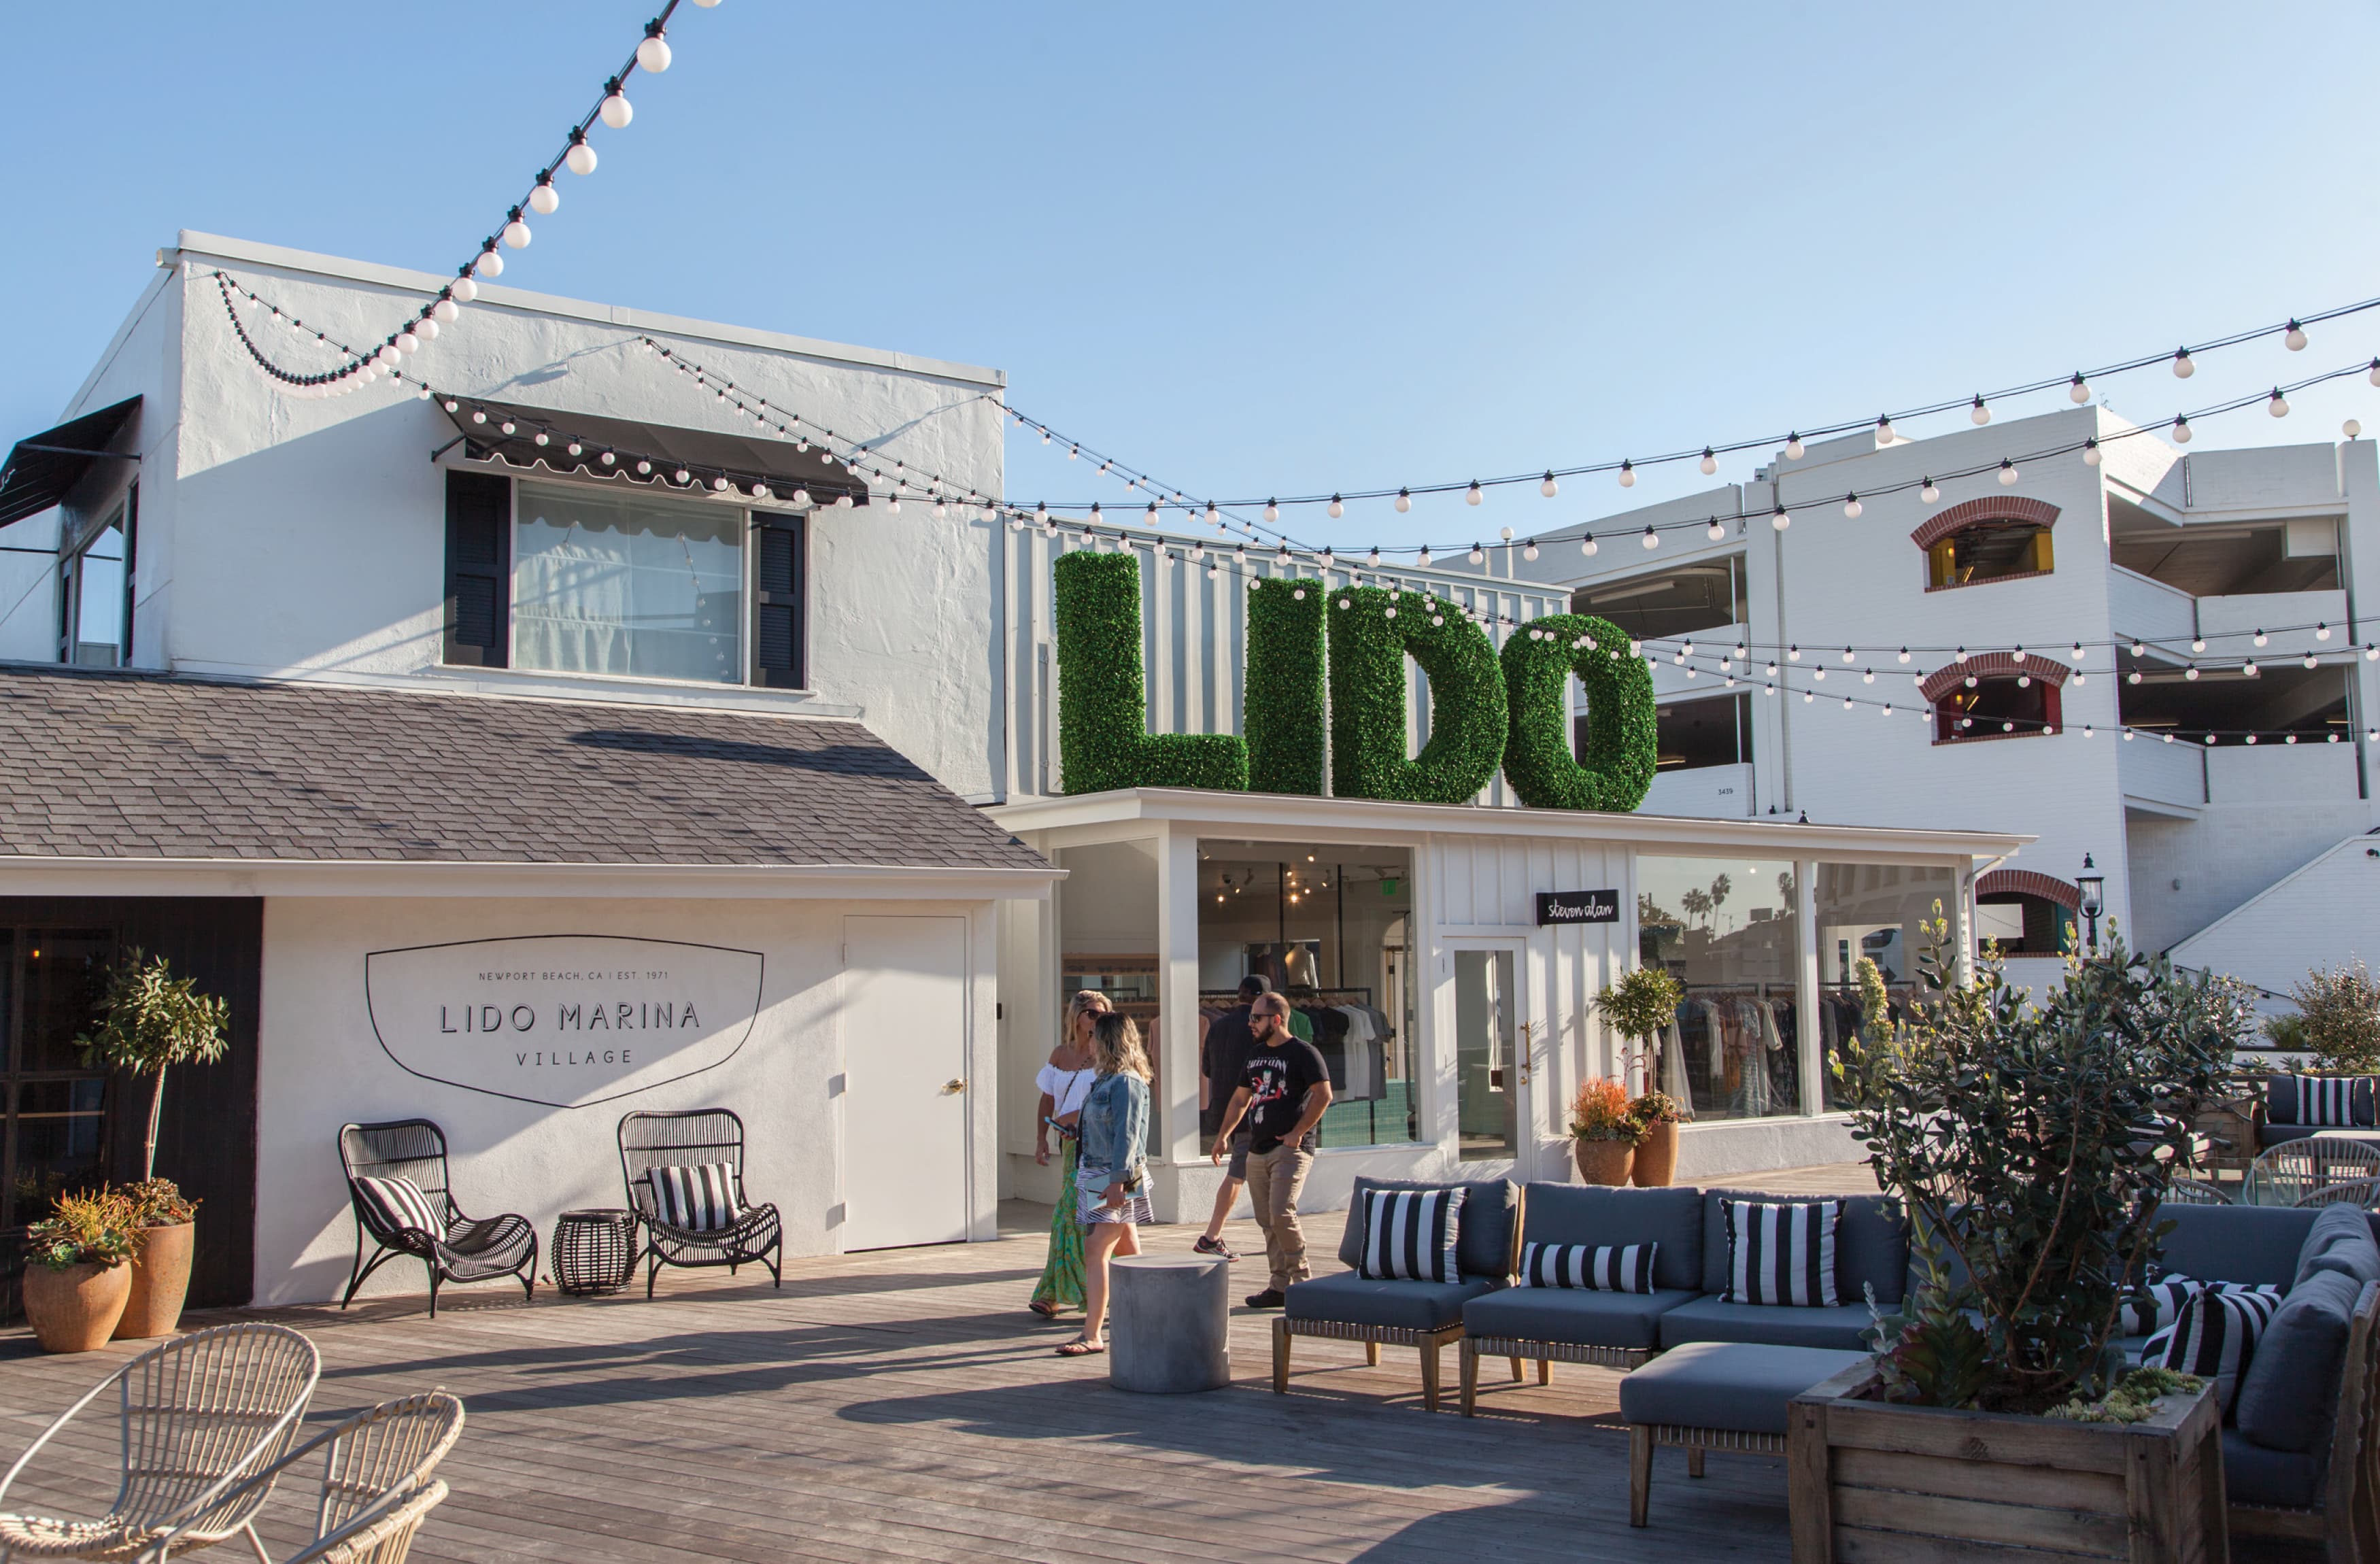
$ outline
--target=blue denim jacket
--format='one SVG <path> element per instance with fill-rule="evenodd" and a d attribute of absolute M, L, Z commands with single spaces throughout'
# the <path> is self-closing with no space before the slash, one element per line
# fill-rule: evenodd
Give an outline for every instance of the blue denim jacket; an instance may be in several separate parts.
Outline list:
<path fill-rule="evenodd" d="M 1080 1174 L 1100 1173 L 1099 1187 L 1127 1178 L 1145 1163 L 1150 1102 L 1148 1084 L 1135 1075 L 1122 1073 L 1100 1077 L 1090 1088 L 1077 1122 L 1081 1136 Z"/>

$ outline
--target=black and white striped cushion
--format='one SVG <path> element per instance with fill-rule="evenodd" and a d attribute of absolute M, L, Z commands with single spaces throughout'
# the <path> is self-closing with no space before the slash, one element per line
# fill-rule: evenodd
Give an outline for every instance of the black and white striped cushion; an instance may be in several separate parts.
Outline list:
<path fill-rule="evenodd" d="M 1368 1279 L 1402 1279 L 1450 1283 L 1461 1279 L 1456 1256 L 1460 1214 L 1468 1191 L 1461 1187 L 1417 1190 L 1367 1190 L 1364 1191 L 1363 1243 L 1359 1257 L 1359 1275 Z"/>
<path fill-rule="evenodd" d="M 1838 1307 L 1836 1281 L 1836 1232 L 1840 1208 L 1840 1202 L 1776 1203 L 1728 1200 L 1722 1203 L 1729 1247 L 1727 1301 L 1738 1303 Z"/>
<path fill-rule="evenodd" d="M 2352 1127 L 2373 1123 L 2372 1082 L 2368 1077 L 2289 1075 L 2274 1077 L 2274 1090 L 2268 1090 L 2267 1116 L 2271 1122 L 2318 1127 Z"/>
<path fill-rule="evenodd" d="M 2213 1381 L 2219 1405 L 2227 1414 L 2232 1407 L 2240 1380 L 2248 1369 L 2260 1337 L 2281 1305 L 2277 1289 L 2249 1290 L 2217 1286 L 2199 1291 L 2166 1335 L 2162 1353 L 2153 1357 L 2144 1350 L 2143 1361 Z"/>
<path fill-rule="evenodd" d="M 1593 1290 L 1642 1294 L 1653 1291 L 1652 1274 L 1658 1245 L 1652 1243 L 1620 1246 L 1563 1245 L 1531 1242 L 1524 1244 L 1520 1286 Z"/>
<path fill-rule="evenodd" d="M 2119 1320 L 2122 1335 L 2146 1337 L 2170 1328 L 2181 1310 L 2206 1284 L 2179 1275 L 2168 1274 L 2154 1283 L 2135 1289 L 2124 1295 Z"/>
<path fill-rule="evenodd" d="M 2168 1351 L 2179 1321 L 2200 1294 L 2210 1291 L 2252 1294 L 2266 1299 L 2277 1308 L 2283 1296 L 2282 1290 L 2275 1284 L 2248 1284 L 2222 1281 L 2204 1282 L 2169 1277 L 2156 1285 L 2157 1290 L 2169 1290 L 2170 1308 L 2163 1306 L 2165 1300 L 2160 1299 L 2160 1316 L 2142 1348 L 2141 1360 L 2145 1365 L 2159 1363 Z"/>
<path fill-rule="evenodd" d="M 446 1236 L 446 1226 L 428 1194 L 408 1177 L 358 1176 L 353 1181 L 377 1227 L 390 1235 L 405 1230 L 419 1231 L 440 1240 Z"/>
<path fill-rule="evenodd" d="M 658 1217 L 664 1224 L 690 1231 L 715 1231 L 734 1226 L 744 1215 L 738 1177 L 733 1164 L 722 1162 L 686 1166 L 661 1166 L 648 1171 Z"/>

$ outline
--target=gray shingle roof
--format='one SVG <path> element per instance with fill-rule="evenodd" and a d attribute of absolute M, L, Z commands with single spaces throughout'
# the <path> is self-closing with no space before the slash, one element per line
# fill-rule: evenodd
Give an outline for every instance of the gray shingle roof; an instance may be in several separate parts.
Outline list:
<path fill-rule="evenodd" d="M 0 857 L 54 857 L 1038 869 L 1047 862 L 857 722 L 301 684 L 233 684 L 144 673 L 21 668 L 0 671 Z"/>

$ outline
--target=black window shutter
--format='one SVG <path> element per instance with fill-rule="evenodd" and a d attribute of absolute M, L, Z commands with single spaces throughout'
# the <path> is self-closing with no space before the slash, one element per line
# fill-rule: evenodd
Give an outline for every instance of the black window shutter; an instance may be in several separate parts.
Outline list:
<path fill-rule="evenodd" d="M 449 664 L 501 668 L 508 665 L 511 480 L 502 476 L 451 470 L 446 473 L 446 580 L 444 599 L 443 661 Z"/>
<path fill-rule="evenodd" d="M 806 539 L 803 517 L 759 517 L 754 531 L 752 615 L 752 684 L 764 686 L 806 687 Z"/>

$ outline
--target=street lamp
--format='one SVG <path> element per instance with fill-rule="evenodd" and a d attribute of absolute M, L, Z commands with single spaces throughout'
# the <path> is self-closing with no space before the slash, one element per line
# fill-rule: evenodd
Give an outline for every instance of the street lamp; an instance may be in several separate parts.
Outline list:
<path fill-rule="evenodd" d="M 2087 921 L 2087 954 L 2096 957 L 2097 920 L 2104 909 L 2104 877 L 2096 872 L 2091 855 L 2086 854 L 2082 874 L 2078 875 L 2079 910 Z"/>

